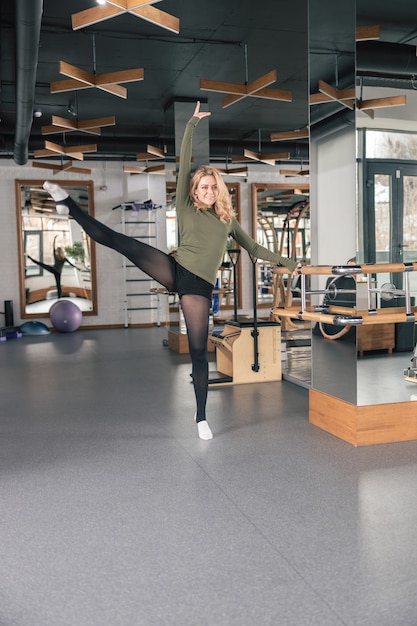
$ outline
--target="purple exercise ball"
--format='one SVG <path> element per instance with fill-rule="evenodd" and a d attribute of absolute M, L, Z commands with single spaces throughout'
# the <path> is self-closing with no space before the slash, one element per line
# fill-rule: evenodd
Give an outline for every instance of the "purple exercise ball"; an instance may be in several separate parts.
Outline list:
<path fill-rule="evenodd" d="M 78 329 L 82 321 L 82 313 L 79 307 L 69 300 L 60 300 L 54 303 L 50 309 L 50 319 L 55 329 L 60 332 L 73 332 Z"/>

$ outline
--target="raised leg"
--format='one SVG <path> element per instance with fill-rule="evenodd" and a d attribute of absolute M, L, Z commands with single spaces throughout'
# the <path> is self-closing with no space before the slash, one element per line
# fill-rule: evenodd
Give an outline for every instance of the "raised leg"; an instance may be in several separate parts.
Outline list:
<path fill-rule="evenodd" d="M 100 244 L 113 249 L 127 258 L 136 266 L 162 285 L 169 291 L 173 291 L 175 287 L 172 261 L 167 254 L 149 245 L 111 229 L 94 218 L 75 203 L 62 188 L 55 184 L 45 182 L 44 186 L 57 202 L 57 211 L 61 206 L 61 214 L 65 207 L 69 213 L 82 227 L 93 240 Z"/>
<path fill-rule="evenodd" d="M 47 271 L 53 274 L 55 278 L 57 288 L 57 292 L 58 298 L 60 298 L 62 294 L 61 281 L 61 276 L 60 274 L 54 267 L 36 260 L 31 257 L 28 254 L 27 257 L 33 262 Z"/>

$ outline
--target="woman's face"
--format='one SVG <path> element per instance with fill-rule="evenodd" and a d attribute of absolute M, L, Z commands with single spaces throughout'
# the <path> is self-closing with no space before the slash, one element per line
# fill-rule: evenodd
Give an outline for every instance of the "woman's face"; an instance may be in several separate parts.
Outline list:
<path fill-rule="evenodd" d="M 195 195 L 199 202 L 203 204 L 205 208 L 209 208 L 213 206 L 218 198 L 219 192 L 215 177 L 211 175 L 206 175 L 201 178 L 197 186 L 195 191 Z"/>

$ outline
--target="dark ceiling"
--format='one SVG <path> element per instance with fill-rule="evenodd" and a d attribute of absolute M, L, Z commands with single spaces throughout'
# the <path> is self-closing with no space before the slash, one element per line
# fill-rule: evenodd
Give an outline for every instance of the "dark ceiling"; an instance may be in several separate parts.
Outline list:
<path fill-rule="evenodd" d="M 135 160 L 137 154 L 145 151 L 148 144 L 172 150 L 174 131 L 167 111 L 173 101 L 194 102 L 201 99 L 212 113 L 210 120 L 210 155 L 213 161 L 227 160 L 248 148 L 257 152 L 290 152 L 293 160 L 307 158 L 309 141 L 270 142 L 271 133 L 304 128 L 308 123 L 308 30 L 315 33 L 310 40 L 310 48 L 315 62 L 310 77 L 314 89 L 319 77 L 333 84 L 336 79 L 342 87 L 346 65 L 354 64 L 354 53 L 349 34 L 350 22 L 343 9 L 351 12 L 352 0 L 265 0 L 257 5 L 251 0 L 213 0 L 204 4 L 193 0 L 160 0 L 154 7 L 179 19 L 180 29 L 178 35 L 130 14 L 126 13 L 75 31 L 71 27 L 71 15 L 97 5 L 95 0 L 72 0 L 68 2 L 53 0 L 16 0 L 1 3 L 0 64 L 0 158 L 12 158 L 20 165 L 33 156 L 33 151 L 44 147 L 45 139 L 67 146 L 89 143 L 97 143 L 97 152 L 85 156 L 86 159 L 110 159 Z M 381 25 L 381 44 L 395 43 L 414 50 L 415 55 L 417 12 L 415 0 L 397 0 L 392 7 L 377 0 L 357 0 L 357 24 L 377 24 Z M 144 80 L 125 84 L 128 98 L 123 99 L 95 88 L 59 93 L 50 93 L 50 84 L 66 78 L 58 72 L 60 60 L 94 74 L 144 68 Z M 269 88 L 292 92 L 292 102 L 247 97 L 227 108 L 221 106 L 224 94 L 200 90 L 200 79 L 246 84 L 276 69 L 277 79 Z M 40 128 L 49 124 L 53 115 L 79 121 L 115 115 L 116 125 L 103 128 L 100 138 L 79 131 L 45 137 Z M 27 68 L 19 77 L 19 59 L 27 57 L 31 44 L 36 52 L 30 58 L 35 65 L 33 78 Z M 23 134 L 21 123 L 29 125 L 27 152 L 20 145 L 16 159 L 16 129 Z M 383 66 L 389 61 L 386 51 L 377 54 L 382 76 L 394 74 Z M 26 104 L 30 102 L 29 122 L 20 108 L 22 95 Z M 36 38 L 36 6 L 41 10 L 40 32 Z M 308 5 L 317 7 L 308 21 Z M 372 76 L 371 69 L 365 68 L 363 76 Z M 334 27 L 329 28 L 329 18 L 334 18 Z M 35 111 L 41 112 L 43 117 L 32 117 Z M 408 75 L 413 73 L 415 67 L 407 67 Z"/>
<path fill-rule="evenodd" d="M 161 0 L 154 7 L 180 19 L 180 33 L 176 34 L 130 14 L 126 13 L 77 31 L 71 29 L 71 15 L 96 5 L 96 0 L 72 0 L 68 2 L 44 0 L 43 7 L 34 107 L 43 113 L 42 118 L 34 119 L 31 134 L 30 149 L 42 147 L 41 125 L 48 124 L 52 115 L 68 117 L 68 109 L 73 108 L 79 120 L 115 115 L 116 126 L 104 129 L 98 142 L 98 155 L 134 156 L 145 150 L 148 143 L 161 147 L 173 138 L 174 129 L 167 124 L 165 110 L 174 99 L 207 100 L 211 111 L 210 132 L 213 150 L 223 157 L 236 146 L 237 151 L 247 139 L 252 147 L 257 146 L 260 132 L 269 139 L 269 132 L 306 125 L 307 36 L 307 0 L 294 0 L 281 16 L 287 3 L 279 0 L 263 1 L 263 11 L 256 11 L 251 0 L 216 0 L 201 4 L 193 0 Z M 137 68 L 144 68 L 144 81 L 126 83 L 128 95 L 126 100 L 96 89 L 86 89 L 73 92 L 50 94 L 50 83 L 65 78 L 58 73 L 60 60 L 97 74 Z M 2 25 L 1 37 L 2 47 L 2 121 L 3 149 L 12 153 L 16 100 L 14 8 L 12 3 L 1 3 Z M 277 70 L 277 80 L 271 87 L 293 92 L 292 103 L 248 98 L 226 109 L 221 108 L 222 94 L 200 91 L 200 79 L 216 80 L 239 83 L 258 78 L 272 70 Z M 91 136 L 83 135 L 76 138 L 67 132 L 67 141 L 91 143 Z"/>

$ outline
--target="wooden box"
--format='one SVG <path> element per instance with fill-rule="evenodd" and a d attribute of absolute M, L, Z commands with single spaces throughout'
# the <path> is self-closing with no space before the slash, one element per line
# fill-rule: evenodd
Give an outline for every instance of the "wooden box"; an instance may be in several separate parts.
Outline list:
<path fill-rule="evenodd" d="M 386 350 L 391 354 L 395 346 L 395 323 L 387 323 L 385 324 L 377 324 L 373 325 L 357 326 L 357 351 L 361 357 L 365 351 Z"/>
<path fill-rule="evenodd" d="M 282 375 L 281 368 L 281 328 L 279 324 L 272 322 L 260 322 L 257 327 L 258 333 L 258 370 L 252 367 L 255 363 L 254 325 L 250 324 L 229 323 L 225 325 L 223 331 L 220 336 L 213 335 L 210 340 L 216 345 L 216 367 L 218 372 L 232 378 L 230 382 L 234 384 L 277 381 L 281 380 Z"/>
<path fill-rule="evenodd" d="M 178 331 L 170 329 L 168 332 L 168 347 L 173 351 L 182 354 L 188 354 L 189 352 L 188 339 L 187 334 L 181 333 Z M 208 348 L 209 352 L 214 352 L 214 347 L 211 341 L 208 341 Z"/>

